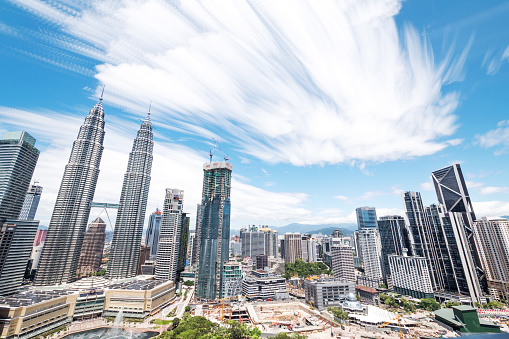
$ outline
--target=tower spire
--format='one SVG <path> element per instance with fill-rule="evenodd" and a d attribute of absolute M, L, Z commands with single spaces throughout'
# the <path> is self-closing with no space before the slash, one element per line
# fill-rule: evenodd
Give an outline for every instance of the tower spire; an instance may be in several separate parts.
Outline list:
<path fill-rule="evenodd" d="M 101 95 L 99 99 L 101 102 L 103 99 L 103 97 L 105 85 L 103 85 L 103 87 Z"/>
<path fill-rule="evenodd" d="M 150 101 L 148 113 L 148 117 L 150 117 L 151 111 L 151 105 L 152 101 Z"/>

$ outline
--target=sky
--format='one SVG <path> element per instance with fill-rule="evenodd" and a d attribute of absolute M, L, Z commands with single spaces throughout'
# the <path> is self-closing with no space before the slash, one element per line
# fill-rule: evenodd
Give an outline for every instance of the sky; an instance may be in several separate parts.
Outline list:
<path fill-rule="evenodd" d="M 355 207 L 376 206 L 378 215 L 403 214 L 402 191 L 421 191 L 425 205 L 437 203 L 429 173 L 454 163 L 461 163 L 477 217 L 497 217 L 509 215 L 509 23 L 509 2 L 416 0 L 270 1 L 213 0 L 209 1 L 115 0 L 8 0 L 0 2 L 0 131 L 25 130 L 35 137 L 41 154 L 33 177 L 44 189 L 36 218 L 48 226 L 65 165 L 80 125 L 101 94 L 104 84 L 105 139 L 99 179 L 94 201 L 115 203 L 119 200 L 124 172 L 135 135 L 151 104 L 155 146 L 147 215 L 163 205 L 165 188 L 184 189 L 184 209 L 190 213 L 192 226 L 201 196 L 203 168 L 215 138 L 233 165 L 231 229 L 252 225 L 282 226 L 295 222 L 310 224 L 334 224 L 355 223 Z M 106 213 L 94 207 L 90 219 Z M 108 211 L 109 221 L 114 224 L 115 211 Z M 215 151 L 214 160 L 222 160 L 222 155 Z"/>

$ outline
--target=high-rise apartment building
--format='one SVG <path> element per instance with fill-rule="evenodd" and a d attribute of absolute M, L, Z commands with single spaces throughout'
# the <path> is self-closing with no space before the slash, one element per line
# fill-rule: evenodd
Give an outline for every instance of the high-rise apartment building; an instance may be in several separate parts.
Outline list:
<path fill-rule="evenodd" d="M 192 259 L 194 255 L 195 245 L 195 240 L 196 234 L 195 230 L 190 230 L 189 234 L 188 245 L 188 253 L 187 258 L 189 265 L 192 265 Z"/>
<path fill-rule="evenodd" d="M 487 279 L 488 289 L 492 297 L 496 299 L 502 299 L 509 300 L 509 221 L 506 219 L 492 219 L 482 218 L 474 222 L 474 232 L 482 260 Z"/>
<path fill-rule="evenodd" d="M 375 228 L 364 228 L 358 231 L 358 236 L 359 246 L 362 252 L 362 257 L 364 265 L 364 274 L 367 278 L 381 280 L 384 276 L 384 271 L 381 248 L 381 242 L 380 235 L 379 231 Z"/>
<path fill-rule="evenodd" d="M 188 253 L 188 246 L 190 231 L 189 229 L 190 225 L 190 218 L 186 213 L 182 213 L 182 225 L 179 240 L 180 243 L 179 248 L 178 258 L 177 273 L 176 281 L 179 281 L 181 273 L 185 270 Z"/>
<path fill-rule="evenodd" d="M 402 255 L 392 254 L 388 256 L 388 260 L 391 273 L 391 277 L 395 292 L 411 296 L 415 298 L 434 298 L 431 280 L 429 273 L 428 262 L 425 257 L 407 256 L 406 249 Z"/>
<path fill-rule="evenodd" d="M 42 186 L 31 184 L 26 194 L 20 214 L 18 220 L 34 220 L 35 216 L 41 196 L 43 188 Z"/>
<path fill-rule="evenodd" d="M 22 131 L 16 131 L 12 132 L 5 132 L 0 142 L 0 226 L 7 219 L 15 220 L 19 217 L 25 197 L 28 188 L 39 156 L 39 150 L 35 148 L 35 144 L 36 140 L 29 133 Z"/>
<path fill-rule="evenodd" d="M 148 197 L 153 156 L 153 138 L 152 125 L 149 112 L 147 118 L 143 121 L 134 141 L 132 150 L 129 156 L 127 168 L 124 178 L 120 200 L 112 242 L 107 271 L 107 277 L 114 279 L 128 278 L 136 276 L 139 258 L 139 251 L 140 247 Z"/>
<path fill-rule="evenodd" d="M 403 255 L 404 248 L 408 251 L 411 245 L 404 218 L 400 216 L 395 215 L 393 216 L 388 216 L 380 217 L 378 221 L 378 227 L 381 240 L 383 261 L 386 275 L 390 275 L 389 267 L 388 256 L 392 254 Z"/>
<path fill-rule="evenodd" d="M 231 203 L 230 198 L 232 165 L 225 161 L 223 162 L 215 162 L 204 164 L 204 173 L 203 188 L 201 206 L 201 213 L 197 230 L 197 236 L 199 240 L 199 253 L 196 295 L 198 298 L 211 300 L 222 297 L 223 291 L 223 265 L 229 258 L 230 219 L 231 209 Z"/>
<path fill-rule="evenodd" d="M 85 275 L 99 271 L 102 259 L 106 235 L 105 231 L 106 229 L 106 223 L 98 216 L 92 223 L 90 223 L 87 231 L 84 237 L 78 268 L 78 274 Z"/>
<path fill-rule="evenodd" d="M 150 259 L 155 261 L 157 254 L 160 233 L 160 229 L 162 218 L 162 213 L 159 209 L 155 209 L 157 210 L 151 214 L 149 218 L 148 225 L 145 238 L 145 245 L 151 248 Z"/>
<path fill-rule="evenodd" d="M 51 219 L 35 280 L 35 285 L 54 285 L 66 283 L 75 280 L 83 239 L 87 226 L 90 210 L 90 204 L 93 200 L 99 173 L 99 167 L 103 151 L 104 129 L 104 112 L 101 99 L 90 111 L 79 131 L 77 138 L 74 142 L 68 164 L 66 165 L 60 188 Z"/>
<path fill-rule="evenodd" d="M 355 271 L 353 257 L 353 247 L 343 244 L 338 246 L 331 246 L 332 268 L 333 274 L 335 280 L 347 281 L 352 282 L 356 282 Z"/>
<path fill-rule="evenodd" d="M 373 207 L 364 206 L 366 207 L 360 207 L 356 209 L 356 213 L 358 225 L 358 229 L 367 228 L 377 228 L 377 220 L 376 209 Z"/>
<path fill-rule="evenodd" d="M 433 172 L 431 174 L 439 202 L 444 208 L 443 218 L 447 218 L 447 222 L 449 222 L 453 232 L 445 234 L 449 236 L 454 235 L 457 247 L 455 256 L 460 259 L 464 272 L 464 276 L 468 291 L 473 301 L 480 302 L 483 297 L 483 290 L 487 291 L 487 286 L 486 277 L 482 267 L 481 260 L 473 232 L 473 223 L 476 219 L 472 205 L 459 163 Z"/>
<path fill-rule="evenodd" d="M 277 231 L 265 227 L 259 229 L 253 226 L 248 229 L 242 229 L 240 232 L 240 239 L 241 245 L 242 257 L 249 257 L 254 258 L 259 255 L 277 256 L 277 247 L 278 235 Z"/>
<path fill-rule="evenodd" d="M 299 233 L 286 233 L 284 236 L 284 255 L 285 263 L 294 263 L 298 259 L 302 260 L 303 256 L 302 251 L 303 253 L 302 246 L 302 235 Z"/>
<path fill-rule="evenodd" d="M 176 281 L 179 255 L 180 242 L 180 238 L 183 222 L 183 212 L 184 192 L 183 190 L 167 188 L 166 191 L 163 209 L 163 218 L 161 224 L 161 228 L 157 256 L 155 272 L 157 279 Z"/>
<path fill-rule="evenodd" d="M 199 255 L 200 245 L 200 238 L 201 216 L 202 218 L 201 211 L 201 204 L 197 204 L 196 224 L 195 231 L 195 237 L 193 243 L 193 247 L 191 261 L 191 266 L 196 267 L 198 266 Z"/>

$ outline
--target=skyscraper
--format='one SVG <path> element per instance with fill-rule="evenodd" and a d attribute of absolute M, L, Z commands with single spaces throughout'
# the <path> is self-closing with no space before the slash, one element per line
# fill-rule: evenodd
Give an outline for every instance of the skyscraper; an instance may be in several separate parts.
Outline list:
<path fill-rule="evenodd" d="M 444 208 L 444 213 L 451 225 L 457 243 L 458 257 L 461 261 L 465 273 L 465 277 L 472 300 L 479 302 L 483 294 L 483 290 L 487 292 L 487 284 L 479 253 L 473 232 L 473 223 L 476 219 L 467 188 L 459 164 L 455 164 L 433 172 L 431 174 L 439 202 Z"/>
<path fill-rule="evenodd" d="M 41 196 L 43 188 L 41 186 L 33 184 L 34 185 L 30 185 L 25 197 L 25 199 L 18 220 L 34 220 L 37 209 Z"/>
<path fill-rule="evenodd" d="M 108 277 L 115 279 L 127 278 L 136 276 L 139 259 L 141 240 L 151 177 L 150 178 L 153 156 L 153 139 L 152 124 L 150 118 L 150 112 L 142 123 L 133 144 L 124 178 L 117 217 L 111 246 L 107 272 Z"/>
<path fill-rule="evenodd" d="M 338 246 L 331 246 L 332 267 L 334 279 L 339 280 L 345 280 L 351 282 L 356 282 L 354 265 L 353 258 L 353 248 L 345 244 L 341 244 Z"/>
<path fill-rule="evenodd" d="M 358 224 L 358 228 L 359 230 L 363 228 L 377 228 L 377 222 L 376 209 L 373 207 L 364 206 L 366 207 L 360 207 L 356 209 L 357 220 Z"/>
<path fill-rule="evenodd" d="M 148 222 L 148 226 L 145 238 L 145 245 L 150 247 L 150 260 L 154 260 L 156 259 L 159 240 L 160 234 L 160 229 L 162 218 L 162 213 L 159 209 L 155 209 L 157 210 L 151 214 Z"/>
<path fill-rule="evenodd" d="M 380 217 L 378 221 L 378 226 L 381 240 L 383 261 L 386 275 L 390 275 L 389 266 L 389 261 L 388 256 L 392 254 L 403 255 L 403 250 L 406 249 L 408 254 L 408 250 L 410 247 L 410 242 L 404 218 L 400 216 L 395 215 L 393 216 L 388 216 Z"/>
<path fill-rule="evenodd" d="M 179 281 L 181 273 L 185 270 L 188 251 L 188 246 L 190 231 L 189 229 L 190 225 L 190 218 L 186 213 L 182 213 L 182 223 L 179 241 L 180 243 L 179 247 L 178 260 L 176 281 Z"/>
<path fill-rule="evenodd" d="M 35 147 L 36 140 L 29 133 L 22 131 L 15 131 L 13 132 L 5 132 L 0 142 L 0 226 L 7 219 L 17 219 L 20 214 L 28 187 L 39 156 L 39 152 Z"/>
<path fill-rule="evenodd" d="M 183 222 L 183 210 L 184 192 L 183 190 L 167 188 L 164 201 L 163 213 L 156 261 L 155 274 L 158 279 L 176 281 L 179 254 L 180 238 Z"/>
<path fill-rule="evenodd" d="M 242 258 L 249 257 L 254 260 L 258 255 L 265 255 L 265 233 L 260 231 L 254 226 L 253 226 L 248 229 L 242 229 L 240 233 L 240 240 L 241 244 Z"/>
<path fill-rule="evenodd" d="M 198 265 L 200 246 L 200 238 L 201 216 L 202 218 L 201 211 L 201 204 L 197 204 L 196 224 L 195 231 L 195 237 L 193 243 L 193 247 L 191 260 L 191 264 L 193 267 L 197 267 Z"/>
<path fill-rule="evenodd" d="M 358 231 L 358 236 L 359 246 L 362 252 L 362 257 L 364 265 L 364 274 L 367 278 L 372 279 L 381 280 L 384 276 L 384 271 L 381 248 L 381 243 L 380 234 L 378 230 L 374 228 L 364 228 Z"/>
<path fill-rule="evenodd" d="M 104 113 L 102 99 L 91 109 L 79 131 L 77 138 L 74 142 L 68 164 L 66 165 L 60 188 L 51 219 L 35 280 L 35 285 L 53 285 L 66 283 L 75 280 L 82 244 L 88 221 L 90 210 L 90 204 L 93 200 L 99 173 L 99 167 L 103 151 L 104 129 Z"/>
<path fill-rule="evenodd" d="M 223 266 L 224 262 L 228 261 L 229 255 L 230 222 L 231 204 L 230 198 L 232 165 L 225 161 L 204 164 L 204 175 L 200 222 L 199 227 L 197 228 L 199 243 L 199 251 L 198 272 L 196 294 L 198 298 L 208 299 L 212 300 L 222 296 L 223 292 Z"/>
<path fill-rule="evenodd" d="M 302 235 L 299 233 L 286 233 L 284 236 L 284 255 L 285 263 L 294 263 L 298 259 L 303 259 L 302 239 Z"/>
<path fill-rule="evenodd" d="M 487 278 L 488 288 L 491 296 L 497 299 L 509 300 L 509 221 L 506 219 L 495 219 L 489 220 L 486 218 L 482 218 L 474 222 L 474 233 L 476 237 Z"/>
<path fill-rule="evenodd" d="M 78 274 L 84 275 L 97 272 L 100 268 L 105 243 L 106 233 L 105 234 L 106 227 L 106 223 L 98 216 L 89 226 L 84 238 L 78 267 Z"/>

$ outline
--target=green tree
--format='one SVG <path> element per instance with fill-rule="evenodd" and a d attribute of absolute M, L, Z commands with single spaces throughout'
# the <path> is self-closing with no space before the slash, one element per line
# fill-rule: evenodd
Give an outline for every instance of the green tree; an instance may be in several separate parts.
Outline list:
<path fill-rule="evenodd" d="M 289 263 L 285 264 L 285 272 L 284 276 L 287 280 L 296 275 L 301 278 L 305 278 L 314 275 L 328 274 L 332 274 L 332 272 L 327 265 L 322 262 L 305 262 L 300 259 L 296 259 L 295 263 Z"/>
<path fill-rule="evenodd" d="M 504 308 L 504 304 L 503 303 L 499 301 L 493 300 L 486 304 L 487 307 L 485 308 L 496 309 L 502 309 Z"/>
<path fill-rule="evenodd" d="M 474 302 L 474 306 L 477 308 L 482 308 L 482 307 L 481 303 L 477 302 Z"/>
<path fill-rule="evenodd" d="M 462 305 L 460 303 L 456 303 L 449 301 L 448 301 L 445 306 L 447 307 L 445 308 L 452 308 L 454 306 L 458 306 Z"/>
<path fill-rule="evenodd" d="M 336 317 L 342 320 L 347 320 L 348 318 L 348 312 L 344 311 L 339 307 L 335 307 L 331 306 L 326 309 L 333 314 Z"/>
<path fill-rule="evenodd" d="M 420 307 L 429 311 L 435 311 L 441 308 L 440 304 L 435 301 L 434 299 L 428 298 L 422 298 L 420 303 Z"/>
<path fill-rule="evenodd" d="M 185 307 L 185 312 L 190 312 L 191 308 L 189 305 Z"/>
<path fill-rule="evenodd" d="M 183 285 L 188 286 L 194 286 L 194 282 L 192 280 L 188 280 L 184 282 L 183 281 Z"/>
<path fill-rule="evenodd" d="M 383 283 L 381 283 L 380 285 L 379 283 L 379 288 L 387 289 L 387 285 Z"/>
<path fill-rule="evenodd" d="M 275 339 L 306 339 L 307 337 L 303 335 L 300 335 L 296 333 L 289 334 L 284 332 L 282 333 L 280 333 L 275 336 Z"/>

